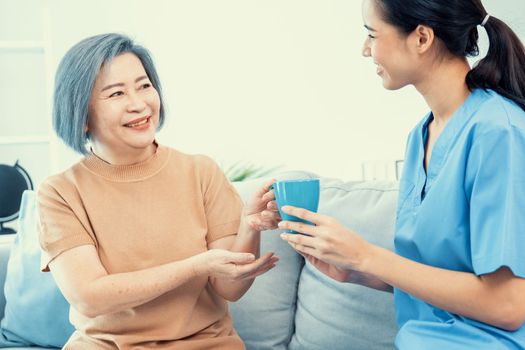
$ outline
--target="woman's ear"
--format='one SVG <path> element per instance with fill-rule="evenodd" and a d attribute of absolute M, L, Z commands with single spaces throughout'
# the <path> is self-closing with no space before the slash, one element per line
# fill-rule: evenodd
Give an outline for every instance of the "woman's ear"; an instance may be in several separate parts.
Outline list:
<path fill-rule="evenodd" d="M 435 37 L 433 29 L 427 26 L 422 25 L 418 25 L 414 31 L 413 31 L 415 47 L 418 53 L 424 53 L 428 51 L 432 46 L 435 40 Z"/>

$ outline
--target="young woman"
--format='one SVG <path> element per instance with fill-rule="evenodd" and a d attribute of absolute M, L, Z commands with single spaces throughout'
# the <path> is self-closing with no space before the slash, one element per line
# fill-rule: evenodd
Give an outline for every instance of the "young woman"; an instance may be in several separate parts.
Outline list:
<path fill-rule="evenodd" d="M 523 45 L 507 25 L 487 13 L 479 0 L 364 0 L 363 15 L 368 35 L 362 53 L 373 60 L 385 88 L 395 90 L 411 84 L 421 93 L 431 110 L 409 135 L 398 203 L 394 253 L 368 243 L 351 230 L 340 225 L 332 218 L 291 207 L 284 208 L 285 212 L 314 222 L 316 227 L 284 221 L 278 225 L 307 235 L 282 235 L 284 239 L 321 271 L 334 279 L 394 292 L 399 329 L 395 345 L 400 349 L 525 349 L 525 260 L 522 255 L 525 249 L 525 53 Z M 465 57 L 478 54 L 478 30 L 481 26 L 487 33 L 491 44 L 487 55 L 471 70 Z"/>
<path fill-rule="evenodd" d="M 104 34 L 83 40 L 68 51 L 58 67 L 54 100 L 54 127 L 59 136 L 71 147 L 85 156 L 81 161 L 64 172 L 48 179 L 39 189 L 40 239 L 43 251 L 42 268 L 51 270 L 59 287 L 71 305 L 70 319 L 76 329 L 64 349 L 196 349 L 245 349 L 242 341 L 234 331 L 225 300 L 237 300 L 247 291 L 255 277 L 271 269 L 278 259 L 270 252 L 259 258 L 260 230 L 276 227 L 278 217 L 270 182 L 257 192 L 244 209 L 236 192 L 215 163 L 209 157 L 188 155 L 158 144 L 154 137 L 164 120 L 160 83 L 151 58 L 147 51 L 124 35 Z"/>

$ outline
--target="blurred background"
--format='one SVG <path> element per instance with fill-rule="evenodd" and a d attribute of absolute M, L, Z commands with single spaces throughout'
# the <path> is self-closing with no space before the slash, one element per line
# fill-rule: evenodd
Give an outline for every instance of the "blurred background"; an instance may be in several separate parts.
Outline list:
<path fill-rule="evenodd" d="M 127 33 L 152 52 L 162 81 L 168 116 L 166 125 L 159 135 L 159 142 L 189 153 L 203 153 L 211 156 L 226 169 L 236 164 L 242 166 L 248 164 L 265 169 L 306 170 L 325 176 L 350 180 L 395 178 L 395 168 L 403 157 L 407 133 L 427 112 L 426 104 L 411 86 L 394 92 L 384 90 L 371 60 L 362 57 L 361 50 L 366 36 L 361 15 L 361 1 L 351 0 L 163 0 L 150 1 L 129 0 L 0 0 L 0 96 L 2 109 L 0 128 L 0 163 L 11 165 L 18 161 L 28 171 L 36 187 L 48 176 L 68 167 L 80 158 L 56 139 L 51 129 L 51 102 L 55 70 L 62 56 L 74 44 L 85 37 L 106 32 Z M 525 38 L 525 0 L 484 0 L 484 4 L 491 14 L 507 21 L 521 37 Z M 486 50 L 486 33 L 480 29 L 482 57 Z"/>

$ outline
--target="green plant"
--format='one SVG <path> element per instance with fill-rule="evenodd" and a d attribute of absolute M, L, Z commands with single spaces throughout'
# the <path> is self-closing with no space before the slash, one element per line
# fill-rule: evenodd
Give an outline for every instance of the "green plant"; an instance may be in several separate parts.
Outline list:
<path fill-rule="evenodd" d="M 282 166 L 276 166 L 269 168 L 252 164 L 253 163 L 238 162 L 226 168 L 223 167 L 224 172 L 228 179 L 233 182 L 242 181 L 249 179 L 257 178 L 265 176 L 270 174 Z"/>

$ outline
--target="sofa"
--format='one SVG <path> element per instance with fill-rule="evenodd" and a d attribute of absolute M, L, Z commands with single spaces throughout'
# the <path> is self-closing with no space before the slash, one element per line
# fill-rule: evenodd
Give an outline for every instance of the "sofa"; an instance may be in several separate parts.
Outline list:
<path fill-rule="evenodd" d="M 235 327 L 249 350 L 303 350 L 380 350 L 393 349 L 396 329 L 392 294 L 374 290 L 361 286 L 337 282 L 323 275 L 307 262 L 279 237 L 280 230 L 263 232 L 261 252 L 273 251 L 280 259 L 276 267 L 267 273 L 257 278 L 250 290 L 238 301 L 229 304 Z M 37 241 L 35 213 L 35 193 L 26 191 L 22 203 L 19 221 L 19 234 L 0 237 L 0 279 L 5 291 L 0 296 L 0 347 L 7 349 L 55 349 L 61 346 L 72 330 L 68 320 L 67 304 L 54 284 L 51 274 L 39 273 L 38 268 L 39 249 Z M 368 241 L 393 250 L 393 235 L 398 189 L 398 182 L 346 182 L 339 179 L 321 177 L 321 192 L 318 212 L 335 217 L 346 226 L 358 232 Z M 268 178 L 233 183 L 244 201 Z M 317 178 L 317 174 L 301 171 L 290 171 L 273 176 L 278 179 Z"/>

